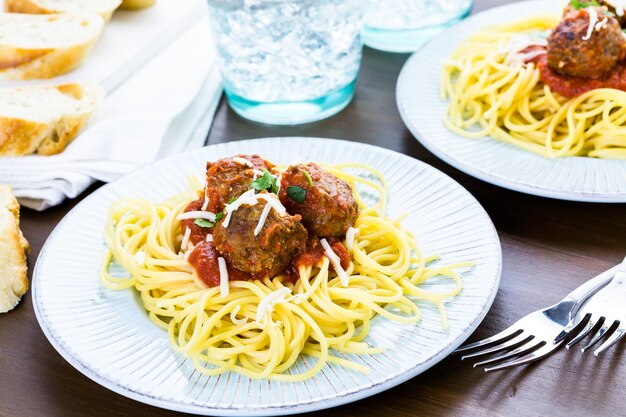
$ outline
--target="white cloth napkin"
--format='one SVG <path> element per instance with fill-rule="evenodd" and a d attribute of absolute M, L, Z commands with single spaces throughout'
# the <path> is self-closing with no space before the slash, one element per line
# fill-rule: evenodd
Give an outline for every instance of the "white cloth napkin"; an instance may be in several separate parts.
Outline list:
<path fill-rule="evenodd" d="M 205 15 L 140 69 L 122 83 L 114 82 L 116 88 L 109 94 L 80 135 L 60 154 L 46 157 L 37 155 L 12 158 L 0 158 L 0 182 L 11 184 L 21 204 L 36 210 L 42 210 L 60 203 L 66 198 L 74 198 L 97 180 L 109 182 L 158 158 L 203 145 L 221 94 L 220 79 L 212 43 L 208 17 Z"/>

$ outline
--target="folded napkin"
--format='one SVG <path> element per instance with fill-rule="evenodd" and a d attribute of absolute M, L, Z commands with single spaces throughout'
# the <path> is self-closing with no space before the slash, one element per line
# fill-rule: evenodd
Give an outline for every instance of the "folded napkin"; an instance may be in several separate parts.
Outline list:
<path fill-rule="evenodd" d="M 42 210 L 60 203 L 66 198 L 74 198 L 97 180 L 109 182 L 158 158 L 203 146 L 221 94 L 220 79 L 213 48 L 208 18 L 205 13 L 179 37 L 159 52 L 142 67 L 124 80 L 102 80 L 105 88 L 112 89 L 85 129 L 61 154 L 46 157 L 36 155 L 12 158 L 0 158 L 0 182 L 11 184 L 21 204 L 36 210 Z M 116 71 L 118 79 L 121 71 Z"/>

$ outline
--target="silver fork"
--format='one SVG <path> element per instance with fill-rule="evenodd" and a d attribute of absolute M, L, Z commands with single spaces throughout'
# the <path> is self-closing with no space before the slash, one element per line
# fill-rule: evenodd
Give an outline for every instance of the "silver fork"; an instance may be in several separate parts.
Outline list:
<path fill-rule="evenodd" d="M 588 298 L 610 282 L 618 270 L 618 265 L 588 281 L 573 291 L 558 303 L 552 306 L 529 314 L 518 321 L 508 328 L 491 337 L 461 347 L 454 352 L 461 353 L 473 351 L 462 356 L 462 360 L 490 354 L 499 354 L 501 355 L 475 363 L 474 367 L 485 366 L 485 372 L 497 371 L 538 360 L 546 356 L 562 345 L 563 342 L 576 335 L 587 323 L 581 322 L 569 327 L 582 305 Z"/>
<path fill-rule="evenodd" d="M 626 333 L 626 257 L 610 283 L 595 294 L 581 307 L 566 329 L 573 328 L 581 323 L 585 323 L 584 329 L 565 345 L 568 350 L 591 334 L 592 338 L 581 350 L 585 352 L 597 344 L 600 340 L 605 339 L 602 345 L 593 352 L 595 356 L 604 351 L 620 340 Z"/>

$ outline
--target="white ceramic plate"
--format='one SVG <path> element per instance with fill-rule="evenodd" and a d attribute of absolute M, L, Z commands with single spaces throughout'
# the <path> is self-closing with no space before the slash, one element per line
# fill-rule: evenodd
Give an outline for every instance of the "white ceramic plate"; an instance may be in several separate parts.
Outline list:
<path fill-rule="evenodd" d="M 561 14 L 562 4 L 561 0 L 520 2 L 492 9 L 475 15 L 445 31 L 416 53 L 407 61 L 399 77 L 397 88 L 397 101 L 400 113 L 407 127 L 422 144 L 442 160 L 472 176 L 502 187 L 534 195 L 567 200 L 595 202 L 626 202 L 626 161 L 604 160 L 582 157 L 570 157 L 551 160 L 490 138 L 474 139 L 463 138 L 449 131 L 443 122 L 447 102 L 440 98 L 440 76 L 444 59 L 466 38 L 487 26 L 515 21 L 541 13 L 554 13 L 556 17 Z"/>
<path fill-rule="evenodd" d="M 215 145 L 158 162 L 101 188 L 89 196 L 67 215 L 53 232 L 42 250 L 35 269 L 32 295 L 37 317 L 46 336 L 63 357 L 81 372 L 98 383 L 120 394 L 159 407 L 205 415 L 278 415 L 309 411 L 340 405 L 378 393 L 419 374 L 444 358 L 467 338 L 483 319 L 492 303 L 498 288 L 501 270 L 501 250 L 496 232 L 488 216 L 478 202 L 458 184 L 444 174 L 421 162 L 394 152 L 362 144 L 326 139 L 302 138 L 269 138 Z M 328 163 L 357 162 L 369 164 L 384 172 L 390 184 L 390 215 L 408 214 L 405 225 L 416 234 L 419 243 L 426 253 L 440 253 L 445 263 L 474 259 L 476 266 L 464 275 L 463 293 L 448 304 L 450 330 L 443 331 L 435 308 L 424 304 L 423 319 L 418 326 L 398 325 L 378 316 L 367 339 L 372 345 L 388 347 L 385 353 L 353 358 L 371 368 L 371 373 L 366 375 L 329 365 L 313 379 L 299 383 L 281 383 L 265 380 L 254 380 L 234 374 L 208 377 L 196 372 L 191 363 L 172 351 L 165 333 L 151 323 L 133 291 L 114 291 L 103 288 L 99 281 L 99 269 L 105 247 L 102 236 L 108 209 L 114 201 L 124 196 L 146 197 L 157 202 L 186 188 L 188 173 L 203 177 L 206 162 L 239 153 L 258 153 L 276 163 L 287 163 L 298 158 Z M 307 366 L 301 360 L 298 367 Z"/>

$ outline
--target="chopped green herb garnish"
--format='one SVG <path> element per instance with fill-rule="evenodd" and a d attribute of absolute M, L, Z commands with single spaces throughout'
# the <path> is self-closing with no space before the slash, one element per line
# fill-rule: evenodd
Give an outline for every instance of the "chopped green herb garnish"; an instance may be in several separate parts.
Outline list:
<path fill-rule="evenodd" d="M 198 218 L 193 222 L 197 225 L 204 228 L 212 228 L 223 218 L 224 214 L 222 211 L 215 216 L 215 220 L 216 221 L 212 222 L 206 219 Z"/>
<path fill-rule="evenodd" d="M 206 228 L 213 228 L 215 225 L 216 224 L 205 219 L 199 218 L 197 218 L 194 223 L 195 224 L 201 227 Z"/>
<path fill-rule="evenodd" d="M 576 10 L 577 10 L 591 6 L 600 7 L 601 5 L 595 0 L 588 1 L 574 0 L 570 0 L 570 5 Z"/>
<path fill-rule="evenodd" d="M 312 185 L 313 187 L 313 182 L 311 177 L 309 173 L 305 170 L 300 171 L 302 172 L 307 179 L 311 187 Z"/>
<path fill-rule="evenodd" d="M 236 198 L 238 197 L 233 196 L 228 202 L 227 204 L 231 204 L 238 199 Z"/>
<path fill-rule="evenodd" d="M 263 168 L 263 175 L 252 182 L 251 188 L 256 190 L 260 192 L 263 191 L 268 191 L 272 193 L 277 193 L 278 191 L 276 182 L 276 178 L 267 170 Z"/>
<path fill-rule="evenodd" d="M 286 191 L 289 197 L 294 201 L 298 203 L 302 203 L 306 199 L 307 191 L 307 190 L 301 187 L 297 186 L 288 186 Z"/>

